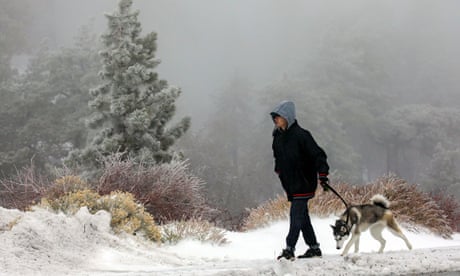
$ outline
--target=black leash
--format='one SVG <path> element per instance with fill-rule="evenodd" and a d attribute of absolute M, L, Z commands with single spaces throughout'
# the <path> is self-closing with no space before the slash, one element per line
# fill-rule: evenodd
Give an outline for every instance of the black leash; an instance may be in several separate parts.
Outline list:
<path fill-rule="evenodd" d="M 329 189 L 343 202 L 346 207 L 346 211 L 347 215 L 345 223 L 345 225 L 344 225 L 348 233 L 350 233 L 352 225 L 348 225 L 349 223 L 350 216 L 348 208 L 349 208 L 349 206 L 347 202 L 342 198 L 338 192 L 327 183 L 324 185 Z"/>
<path fill-rule="evenodd" d="M 331 187 L 327 182 L 325 185 L 328 189 L 329 189 L 343 202 L 347 209 L 348 209 L 349 206 L 347 202 L 340 196 L 336 190 Z"/>

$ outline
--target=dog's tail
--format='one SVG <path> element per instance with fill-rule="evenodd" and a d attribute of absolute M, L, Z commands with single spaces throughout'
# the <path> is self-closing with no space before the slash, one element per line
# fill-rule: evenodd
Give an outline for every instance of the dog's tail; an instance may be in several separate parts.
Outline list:
<path fill-rule="evenodd" d="M 386 209 L 388 209 L 390 207 L 390 203 L 388 199 L 384 196 L 380 194 L 375 194 L 370 200 L 373 205 L 381 206 L 382 207 Z"/>

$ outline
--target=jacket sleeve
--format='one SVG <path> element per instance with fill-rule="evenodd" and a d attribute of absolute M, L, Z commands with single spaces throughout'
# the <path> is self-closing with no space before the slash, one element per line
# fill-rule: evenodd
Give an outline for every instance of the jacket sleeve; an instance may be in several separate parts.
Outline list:
<path fill-rule="evenodd" d="M 303 147 L 307 155 L 308 154 L 309 155 L 313 162 L 315 166 L 315 168 L 319 175 L 327 176 L 329 172 L 329 166 L 327 162 L 327 156 L 324 150 L 318 145 L 309 131 L 305 131 L 305 133 L 303 136 Z"/>

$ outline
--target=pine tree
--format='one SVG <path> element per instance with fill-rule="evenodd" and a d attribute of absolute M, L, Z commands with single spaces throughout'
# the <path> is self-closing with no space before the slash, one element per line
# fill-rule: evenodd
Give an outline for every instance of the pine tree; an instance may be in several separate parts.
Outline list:
<path fill-rule="evenodd" d="M 23 53 L 27 51 L 28 39 L 27 31 L 29 30 L 33 13 L 30 7 L 32 1 L 16 1 L 0 0 L 0 28 L 1 32 L 0 39 L 0 85 L 4 82 L 10 80 L 17 72 L 11 67 L 11 60 L 14 55 Z M 0 86 L 0 94 L 3 94 L 3 88 Z"/>
<path fill-rule="evenodd" d="M 83 27 L 76 38 L 75 45 L 69 48 L 64 48 L 54 51 L 49 50 L 46 42 L 39 45 L 36 53 L 29 58 L 29 63 L 25 72 L 11 80 L 11 84 L 0 90 L 0 150 L 0 174 L 7 176 L 16 173 L 18 168 L 30 165 L 32 160 L 36 169 L 46 169 L 61 165 L 62 159 L 66 157 L 71 147 L 80 147 L 85 144 L 87 132 L 82 119 L 90 114 L 87 105 L 89 98 L 88 89 L 95 86 L 99 81 L 97 77 L 100 61 L 98 54 L 99 47 L 95 35 L 89 31 L 93 27 L 89 25 Z"/>
<path fill-rule="evenodd" d="M 103 84 L 90 91 L 92 98 L 89 104 L 94 111 L 88 122 L 88 126 L 96 132 L 86 149 L 71 153 L 70 160 L 77 161 L 85 167 L 98 167 L 98 157 L 120 152 L 126 153 L 126 157 L 149 162 L 169 162 L 173 154 L 169 149 L 178 138 L 189 128 L 190 120 L 187 116 L 174 126 L 167 128 L 167 124 L 172 118 L 175 112 L 175 101 L 181 93 L 180 89 L 169 85 L 166 81 L 158 78 L 158 74 L 153 70 L 160 63 L 155 57 L 157 33 L 149 33 L 144 38 L 140 37 L 141 25 L 138 19 L 139 11 L 131 11 L 132 0 L 121 0 L 118 5 L 118 10 L 111 14 L 106 14 L 108 21 L 108 30 L 102 37 L 104 47 L 101 53 L 103 61 L 103 68 L 100 74 Z"/>

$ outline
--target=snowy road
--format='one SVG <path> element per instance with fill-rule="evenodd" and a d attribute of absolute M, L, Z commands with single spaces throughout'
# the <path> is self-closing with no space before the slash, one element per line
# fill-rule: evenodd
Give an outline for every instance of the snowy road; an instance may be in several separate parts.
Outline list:
<path fill-rule="evenodd" d="M 443 247 L 445 248 L 422 249 L 410 251 L 395 251 L 382 254 L 372 253 L 351 254 L 345 258 L 338 255 L 326 255 L 320 258 L 306 260 L 286 261 L 264 260 L 240 261 L 231 260 L 223 261 L 212 261 L 205 263 L 175 267 L 157 267 L 153 264 L 149 266 L 133 268 L 134 270 L 92 271 L 87 275 L 172 275 L 241 275 L 245 276 L 262 275 L 374 275 L 460 275 L 460 247 Z"/>

